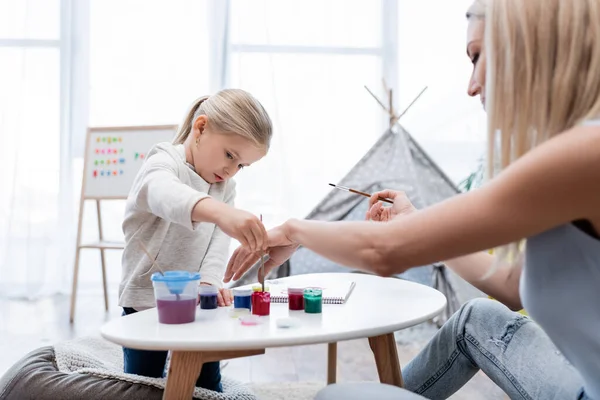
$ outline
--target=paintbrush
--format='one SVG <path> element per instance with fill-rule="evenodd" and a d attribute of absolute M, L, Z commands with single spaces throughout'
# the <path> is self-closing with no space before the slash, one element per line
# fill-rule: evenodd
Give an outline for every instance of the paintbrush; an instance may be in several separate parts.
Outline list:
<path fill-rule="evenodd" d="M 337 189 L 350 192 L 370 198 L 373 195 L 364 192 L 349 188 L 342 186 L 337 185 L 330 183 L 329 184 L 329 185 Z M 393 204 L 393 201 L 389 199 L 385 198 L 379 197 L 379 200 L 388 203 Z"/>
<path fill-rule="evenodd" d="M 152 267 L 152 266 L 156 266 L 160 273 L 164 276 L 164 272 L 157 262 L 155 258 L 152 258 L 149 252 L 141 240 L 140 239 L 139 243 L 142 249 L 148 258 L 151 262 L 151 269 Z"/>
<path fill-rule="evenodd" d="M 146 273 L 141 276 L 145 275 L 152 270 L 152 266 L 156 266 L 160 273 L 164 276 L 164 272 L 156 260 L 157 256 L 158 258 L 158 252 L 156 258 L 152 258 L 149 252 L 141 240 L 139 242 L 142 249 L 151 262 L 151 266 L 150 270 Z M 180 294 L 176 293 L 175 292 L 176 300 L 180 300 Z"/>
<path fill-rule="evenodd" d="M 261 270 L 259 274 L 260 284 L 261 282 L 262 288 L 262 292 L 266 291 L 265 290 L 264 283 L 264 254 L 265 253 L 261 254 Z M 260 214 L 260 218 L 261 224 L 263 220 L 262 215 L 262 214 Z"/>

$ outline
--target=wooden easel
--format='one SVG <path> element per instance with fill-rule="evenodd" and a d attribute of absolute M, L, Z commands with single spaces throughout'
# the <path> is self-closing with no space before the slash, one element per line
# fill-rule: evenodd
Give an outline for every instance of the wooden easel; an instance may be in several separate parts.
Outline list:
<path fill-rule="evenodd" d="M 144 126 L 97 128 L 91 128 L 87 131 L 84 158 L 84 167 L 80 198 L 76 246 L 70 307 L 70 323 L 74 321 L 78 283 L 78 279 L 81 249 L 98 249 L 100 252 L 103 287 L 105 311 L 108 311 L 109 304 L 108 297 L 105 250 L 123 250 L 125 246 L 124 241 L 105 241 L 102 227 L 101 200 L 127 200 L 127 192 L 116 194 L 100 195 L 86 195 L 86 183 L 89 176 L 88 165 L 87 159 L 91 148 L 91 135 L 98 132 L 109 135 L 118 132 L 131 132 L 135 131 L 146 132 L 158 131 L 161 132 L 166 131 L 171 132 L 171 137 L 167 140 L 171 140 L 178 126 L 174 125 L 165 125 L 163 126 Z M 95 201 L 98 227 L 98 240 L 88 243 L 82 243 L 82 233 L 84 210 L 86 201 Z M 110 157 L 121 157 L 116 155 Z"/>
<path fill-rule="evenodd" d="M 108 299 L 107 279 L 106 272 L 105 250 L 109 249 L 114 250 L 122 250 L 125 246 L 125 242 L 113 242 L 105 241 L 103 235 L 100 199 L 91 200 L 96 203 L 98 230 L 99 241 L 82 244 L 81 241 L 84 205 L 87 199 L 81 195 L 80 202 L 78 229 L 76 243 L 76 250 L 72 289 L 70 311 L 70 322 L 74 322 L 74 317 L 76 302 L 78 279 L 80 255 L 82 249 L 99 249 L 100 251 L 103 287 L 105 311 L 108 311 L 109 304 Z"/>

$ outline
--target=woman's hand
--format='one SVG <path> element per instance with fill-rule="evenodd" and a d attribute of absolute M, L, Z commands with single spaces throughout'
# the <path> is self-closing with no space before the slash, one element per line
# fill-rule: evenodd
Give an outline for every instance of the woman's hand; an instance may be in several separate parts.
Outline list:
<path fill-rule="evenodd" d="M 220 307 L 227 306 L 231 305 L 233 301 L 232 293 L 231 290 L 224 288 L 219 288 L 217 295 L 218 306 Z M 210 284 L 205 282 L 201 282 L 200 285 L 209 286 L 213 286 Z"/>
<path fill-rule="evenodd" d="M 391 220 L 398 216 L 407 215 L 417 210 L 412 204 L 404 192 L 386 189 L 372 194 L 369 200 L 369 208 L 366 214 L 366 219 L 374 221 L 386 222 Z M 387 207 L 382 204 L 381 198 L 385 198 L 393 200 L 393 205 Z"/>
<path fill-rule="evenodd" d="M 289 237 L 287 229 L 287 221 L 286 223 L 268 231 L 268 249 L 264 252 L 270 257 L 265 263 L 265 276 L 274 268 L 282 264 L 291 257 L 298 247 Z M 235 281 L 242 277 L 246 271 L 250 268 L 261 258 L 262 252 L 253 252 L 243 247 L 239 247 L 233 254 L 228 264 L 224 278 L 224 282 Z"/>
<path fill-rule="evenodd" d="M 215 217 L 215 222 L 221 229 L 224 233 L 240 242 L 242 246 L 251 251 L 255 252 L 266 249 L 267 245 L 267 233 L 265 227 L 258 217 L 246 211 L 234 208 L 224 203 L 220 203 L 225 206 Z"/>

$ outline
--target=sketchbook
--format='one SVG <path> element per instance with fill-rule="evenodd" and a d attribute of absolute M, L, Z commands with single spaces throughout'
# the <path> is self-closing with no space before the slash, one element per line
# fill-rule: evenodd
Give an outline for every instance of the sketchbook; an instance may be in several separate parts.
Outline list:
<path fill-rule="evenodd" d="M 328 285 L 325 287 L 318 285 L 308 285 L 303 287 L 319 288 L 323 290 L 323 304 L 344 304 L 352 293 L 356 283 L 353 281 L 348 281 L 344 282 L 338 282 Z M 287 303 L 288 299 L 287 290 L 288 286 L 279 284 L 268 284 L 272 303 Z M 294 288 L 299 286 L 290 286 Z"/>

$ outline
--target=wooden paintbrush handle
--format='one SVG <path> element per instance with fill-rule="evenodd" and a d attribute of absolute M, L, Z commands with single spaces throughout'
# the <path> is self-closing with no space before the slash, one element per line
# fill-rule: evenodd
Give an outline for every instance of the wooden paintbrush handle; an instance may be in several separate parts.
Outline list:
<path fill-rule="evenodd" d="M 371 198 L 371 195 L 367 193 L 353 189 L 349 189 L 350 192 L 361 195 L 367 197 Z M 393 201 L 385 198 L 379 197 L 379 200 L 390 204 L 393 204 Z"/>

